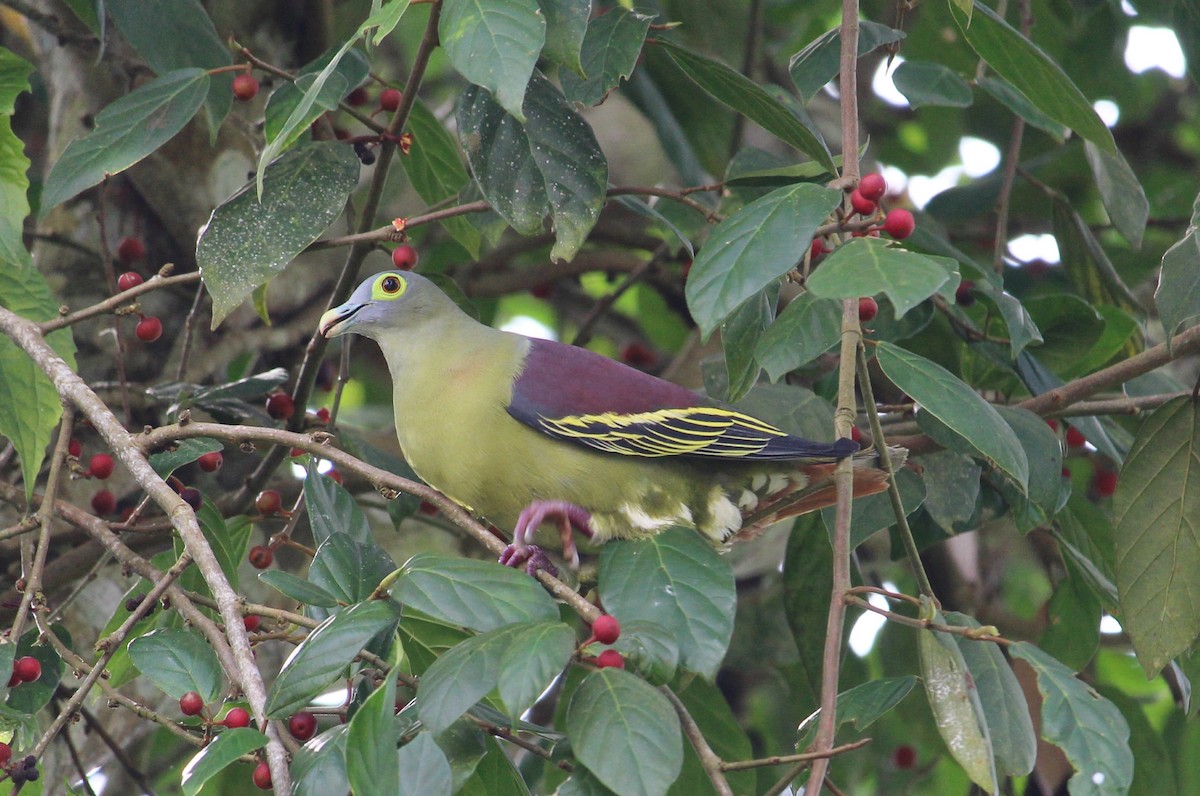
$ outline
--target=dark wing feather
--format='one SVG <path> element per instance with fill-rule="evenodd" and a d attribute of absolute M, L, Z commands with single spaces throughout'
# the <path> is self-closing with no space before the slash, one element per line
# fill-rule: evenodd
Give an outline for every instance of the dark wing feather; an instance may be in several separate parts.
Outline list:
<path fill-rule="evenodd" d="M 709 401 L 690 391 L 584 349 L 550 341 L 532 340 L 522 369 L 514 382 L 509 414 L 529 426 L 548 435 L 610 453 L 646 457 L 678 456 L 754 460 L 833 459 L 851 455 L 859 446 L 848 439 L 831 444 L 815 442 L 788 434 L 767 423 L 728 406 Z"/>

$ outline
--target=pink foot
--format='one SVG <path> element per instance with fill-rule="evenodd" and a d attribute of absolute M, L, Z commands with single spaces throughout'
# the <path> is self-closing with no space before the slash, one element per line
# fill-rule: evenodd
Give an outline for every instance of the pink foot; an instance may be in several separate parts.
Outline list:
<path fill-rule="evenodd" d="M 525 571 L 531 576 L 536 576 L 537 570 L 544 570 L 553 575 L 557 575 L 558 571 L 543 550 L 536 545 L 529 545 L 519 548 L 514 545 L 510 544 L 501 553 L 499 561 L 502 565 L 516 568 L 524 564 Z"/>
<path fill-rule="evenodd" d="M 571 530 L 577 530 L 590 539 L 594 534 L 590 524 L 590 514 L 582 507 L 563 501 L 539 501 L 532 503 L 521 512 L 514 529 L 513 542 L 501 557 L 501 562 L 509 566 L 517 566 L 540 555 L 544 559 L 544 554 L 529 542 L 539 526 L 545 522 L 552 521 L 558 526 L 564 555 L 573 568 L 578 568 L 579 558 Z"/>

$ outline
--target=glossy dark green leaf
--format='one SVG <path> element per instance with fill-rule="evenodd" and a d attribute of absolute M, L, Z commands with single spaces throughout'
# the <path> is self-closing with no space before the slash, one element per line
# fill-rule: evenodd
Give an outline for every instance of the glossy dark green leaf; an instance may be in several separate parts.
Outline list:
<path fill-rule="evenodd" d="M 840 693 L 837 698 L 836 713 L 838 727 L 850 723 L 860 733 L 901 703 L 918 683 L 918 677 L 911 675 L 901 677 L 883 678 L 872 680 Z M 802 745 L 807 745 L 816 728 L 821 713 L 817 710 L 805 718 L 798 728 Z"/>
<path fill-rule="evenodd" d="M 346 94 L 365 80 L 369 74 L 370 65 L 364 51 L 352 49 L 339 59 L 334 71 L 315 94 L 315 98 L 301 121 L 292 128 L 290 144 L 308 129 L 309 125 L 327 111 L 335 109 Z M 264 135 L 267 141 L 275 140 L 293 112 L 317 78 L 318 74 L 332 61 L 338 51 L 330 50 L 318 59 L 307 64 L 298 71 L 296 81 L 283 83 L 271 94 L 264 112 Z"/>
<path fill-rule="evenodd" d="M 597 105 L 624 79 L 630 76 L 636 64 L 653 17 L 618 7 L 590 20 L 582 46 L 581 57 L 584 79 L 570 71 L 559 73 L 564 95 L 568 100 L 586 105 Z"/>
<path fill-rule="evenodd" d="M 309 570 L 310 582 L 343 603 L 355 603 L 370 598 L 383 579 L 395 569 L 395 564 L 383 549 L 371 542 L 363 543 L 356 541 L 345 534 L 331 534 L 318 548 Z"/>
<path fill-rule="evenodd" d="M 1035 349 L 1038 359 L 1056 373 L 1061 374 L 1083 358 L 1099 340 L 1105 328 L 1105 321 L 1091 304 L 1075 295 L 1066 295 L 1033 297 L 1026 300 L 1025 306 L 1043 334 L 1044 343 Z"/>
<path fill-rule="evenodd" d="M 634 620 L 622 623 L 620 637 L 612 646 L 623 654 L 630 666 L 649 682 L 655 685 L 664 685 L 674 677 L 679 663 L 680 651 L 677 643 L 670 633 L 662 626 L 645 620 Z"/>
<path fill-rule="evenodd" d="M 620 796 L 662 796 L 678 775 L 683 761 L 682 735 L 677 717 L 666 697 L 634 675 L 615 668 L 607 668 L 590 673 L 573 693 L 566 713 L 566 732 L 577 758 L 606 786 Z"/>
<path fill-rule="evenodd" d="M 333 479 L 320 474 L 315 465 L 310 465 L 303 489 L 306 509 L 314 539 L 318 545 L 326 541 L 330 536 L 340 534 L 362 543 L 373 543 L 374 539 L 367 519 L 351 494 Z"/>
<path fill-rule="evenodd" d="M 239 586 L 238 570 L 245 557 L 236 547 L 236 542 L 221 512 L 210 498 L 205 496 L 200 509 L 196 511 L 196 516 L 203 534 L 219 563 L 223 572 L 235 591 Z"/>
<path fill-rule="evenodd" d="M 693 530 L 673 528 L 651 538 L 637 541 L 613 541 L 603 546 L 600 559 L 599 590 L 602 602 L 608 611 L 622 621 L 640 619 L 656 623 L 665 628 L 678 640 L 681 666 L 706 678 L 715 676 L 731 639 L 736 598 L 731 565 Z"/>
<path fill-rule="evenodd" d="M 1061 492 L 1062 450 L 1059 440 L 1042 418 L 1026 410 L 1016 407 L 997 406 L 996 410 L 1010 427 L 1024 450 L 1029 467 L 1028 491 L 1026 497 L 1040 509 L 1046 522 L 1059 510 L 1059 496 Z"/>
<path fill-rule="evenodd" d="M 159 629 L 140 637 L 129 643 L 129 654 L 134 665 L 170 697 L 178 698 L 190 691 L 198 692 L 207 703 L 217 698 L 221 684 L 221 669 L 216 654 L 208 643 L 197 631 L 181 629 Z"/>
<path fill-rule="evenodd" d="M 862 296 L 886 295 L 894 307 L 897 318 L 901 318 L 916 305 L 939 292 L 953 294 L 959 282 L 958 263 L 947 258 L 919 254 L 891 245 L 885 240 L 873 238 L 856 238 L 840 246 L 822 262 L 809 278 L 807 286 L 815 296 L 829 298 L 856 298 Z"/>
<path fill-rule="evenodd" d="M 468 183 L 470 178 L 454 137 L 428 108 L 419 100 L 413 104 L 406 130 L 412 133 L 414 139 L 409 155 L 399 159 L 414 188 L 426 203 L 434 205 L 459 194 Z M 440 222 L 456 241 L 474 257 L 479 257 L 481 234 L 463 217 L 450 217 Z"/>
<path fill-rule="evenodd" d="M 792 300 L 759 339 L 755 351 L 755 357 L 772 381 L 778 381 L 789 372 L 807 364 L 837 344 L 841 334 L 841 305 L 836 300 L 819 298 L 809 291 Z"/>
<path fill-rule="evenodd" d="M 338 603 L 337 599 L 332 594 L 304 579 L 283 570 L 266 570 L 258 574 L 260 580 L 290 598 L 304 604 L 328 608 L 336 607 Z"/>
<path fill-rule="evenodd" d="M 822 88 L 836 76 L 840 69 L 840 52 L 841 42 L 839 28 L 834 28 L 820 36 L 797 53 L 790 59 L 789 70 L 793 82 L 805 103 L 810 102 Z M 860 58 L 880 46 L 900 41 L 906 36 L 903 32 L 862 18 L 859 23 L 858 54 Z"/>
<path fill-rule="evenodd" d="M 450 767 L 452 784 L 452 788 L 456 793 L 472 777 L 478 765 L 494 746 L 494 739 L 471 720 L 463 718 L 453 724 L 446 730 L 434 736 L 434 740 L 443 753 Z"/>
<path fill-rule="evenodd" d="M 761 368 L 756 358 L 755 351 L 758 340 L 774 319 L 776 303 L 779 291 L 777 282 L 746 301 L 721 325 L 721 337 L 728 377 L 729 393 L 723 399 L 731 402 L 742 398 L 758 380 Z"/>
<path fill-rule="evenodd" d="M 1135 173 L 1120 152 L 1108 153 L 1090 141 L 1085 143 L 1085 152 L 1104 205 L 1114 225 L 1135 250 L 1140 248 L 1149 212 L 1149 203 L 1144 190 Z"/>
<path fill-rule="evenodd" d="M 98 184 L 108 176 L 122 172 L 140 161 L 174 137 L 192 118 L 203 102 L 209 90 L 210 78 L 202 69 L 181 69 L 167 74 L 141 86 L 107 106 L 96 115 L 94 129 L 86 136 L 71 142 L 52 167 L 44 185 L 41 197 L 41 215 L 86 189 Z"/>
<path fill-rule="evenodd" d="M 1192 646 L 1200 634 L 1200 606 L 1194 598 L 1200 588 L 1200 414 L 1194 402 L 1184 396 L 1162 406 L 1143 423 L 1121 471 L 1114 500 L 1117 589 L 1120 595 L 1123 628 L 1128 632 L 1147 678 L 1156 675 L 1168 662 Z"/>
<path fill-rule="evenodd" d="M 423 724 L 436 734 L 445 730 L 477 702 L 496 688 L 499 682 L 502 657 L 528 626 L 518 624 L 502 627 L 482 634 L 458 644 L 435 661 L 423 674 L 418 693 L 418 713 Z"/>
<path fill-rule="evenodd" d="M 158 452 L 149 456 L 149 462 L 157 474 L 164 479 L 177 469 L 193 462 L 206 453 L 220 451 L 224 446 L 214 439 L 198 437 L 180 440 L 171 449 Z"/>
<path fill-rule="evenodd" d="M 807 249 L 816 230 L 827 218 L 840 199 L 838 192 L 815 185 L 803 183 L 780 188 L 753 202 L 727 218 L 712 230 L 693 263 L 685 288 L 689 307 L 703 334 L 707 336 L 745 301 L 784 275 L 798 263 Z"/>
<path fill-rule="evenodd" d="M 0 49 L 0 165 L 0 217 L 0 261 L 14 265 L 29 263 L 22 235 L 24 222 L 31 210 L 26 196 L 29 186 L 27 173 L 30 163 L 25 156 L 23 142 L 13 133 L 10 116 L 14 113 L 16 99 L 21 93 L 29 91 L 29 75 L 34 69 L 33 65 L 6 49 Z"/>
<path fill-rule="evenodd" d="M 523 779 L 497 741 L 491 740 L 488 744 L 487 754 L 478 762 L 471 776 L 458 790 L 459 796 L 529 796 L 529 791 Z"/>
<path fill-rule="evenodd" d="M 546 21 L 545 44 L 542 51 L 543 56 L 581 76 L 585 75 L 581 63 L 581 50 L 588 26 L 588 21 L 591 9 L 591 0 L 538 0 L 538 4 Z"/>
<path fill-rule="evenodd" d="M 1027 662 L 1037 675 L 1038 689 L 1043 698 L 1041 713 L 1041 737 L 1063 750 L 1075 771 L 1068 785 L 1070 793 L 1091 796 L 1116 796 L 1127 793 L 1133 778 L 1134 759 L 1128 745 L 1129 727 L 1117 708 L 1088 685 L 1076 678 L 1067 667 L 1028 642 L 1018 642 L 1008 647 L 1009 654 Z"/>
<path fill-rule="evenodd" d="M 1159 283 L 1155 293 L 1155 304 L 1169 341 L 1187 321 L 1200 317 L 1200 235 L 1193 229 L 1163 255 Z M 1200 213 L 1200 198 L 1193 212 L 1193 226 Z"/>
<path fill-rule="evenodd" d="M 435 621 L 406 606 L 404 618 L 398 628 L 398 636 L 414 673 L 419 676 L 443 654 L 460 643 L 472 637 L 471 634 L 459 627 Z"/>
<path fill-rule="evenodd" d="M 399 796 L 452 796 L 452 774 L 450 765 L 445 755 L 429 733 L 420 733 L 413 740 L 401 747 L 398 757 L 400 772 L 399 788 L 394 792 Z M 357 790 L 363 793 L 372 792 L 368 790 Z M 392 791 L 379 790 L 383 793 L 391 793 Z M 378 787 L 377 783 L 372 783 L 372 787 Z"/>
<path fill-rule="evenodd" d="M 207 782 L 230 765 L 236 762 L 244 755 L 264 747 L 268 739 L 264 734 L 254 729 L 246 727 L 225 730 L 193 757 L 184 768 L 182 774 L 182 789 L 184 796 L 196 796 Z"/>
<path fill-rule="evenodd" d="M 1024 492 L 1028 488 L 1029 466 L 1024 451 L 1012 430 L 995 409 L 972 389 L 948 371 L 931 361 L 886 342 L 881 342 L 876 348 L 877 359 L 884 372 L 896 385 L 957 435 L 966 441 L 977 454 L 1010 476 Z"/>
<path fill-rule="evenodd" d="M 912 60 L 907 60 L 894 70 L 893 81 L 896 87 L 905 97 L 913 108 L 928 106 L 935 106 L 965 108 L 972 104 L 974 97 L 970 86 L 954 71 L 940 63 Z"/>
<path fill-rule="evenodd" d="M 955 636 L 954 640 L 959 648 L 978 693 L 998 774 L 1010 776 L 1024 776 L 1032 770 L 1037 757 L 1037 740 L 1028 706 L 1019 682 L 997 644 Z M 980 628 L 980 623 L 970 616 L 956 612 L 945 612 L 945 620 L 950 626 Z"/>
<path fill-rule="evenodd" d="M 534 74 L 525 97 L 523 123 L 507 113 L 486 90 L 470 86 L 461 96 L 457 110 L 458 133 L 477 184 L 494 209 L 519 232 L 526 235 L 541 233 L 546 214 L 552 217 L 556 239 L 551 258 L 570 260 L 579 250 L 598 217 L 605 196 L 608 173 L 607 162 L 589 125 L 571 109 L 559 91 L 540 73 Z"/>
<path fill-rule="evenodd" d="M 673 61 L 698 85 L 713 98 L 745 116 L 824 167 L 831 174 L 836 173 L 836 165 L 819 133 L 809 120 L 800 117 L 756 83 L 730 67 L 666 40 L 658 40 L 659 45 L 666 49 Z"/>
<path fill-rule="evenodd" d="M 370 694 L 351 718 L 345 746 L 345 761 L 347 778 L 353 793 L 395 794 L 399 792 L 401 769 L 396 749 L 399 738 L 395 717 L 396 679 L 390 676 Z M 424 737 L 432 742 L 426 732 L 417 737 Z"/>
<path fill-rule="evenodd" d="M 36 681 L 23 683 L 8 690 L 6 706 L 16 712 L 30 715 L 35 714 L 49 704 L 57 691 L 64 674 L 65 664 L 51 645 L 43 642 L 39 643 L 40 631 L 34 627 L 23 634 L 14 654 L 15 659 L 27 656 L 31 656 L 37 659 L 41 665 L 42 676 Z M 55 634 L 68 648 L 72 648 L 71 634 L 61 625 L 55 624 L 51 626 Z"/>
<path fill-rule="evenodd" d="M 401 603 L 430 616 L 477 631 L 488 631 L 518 622 L 541 622 L 558 620 L 558 607 L 538 582 L 522 572 L 490 562 L 426 553 L 415 556 L 403 565 L 403 572 L 393 591 L 393 597 Z"/>
<path fill-rule="evenodd" d="M 1005 80 L 991 76 L 984 76 L 977 81 L 977 85 L 1014 113 L 1024 119 L 1026 123 L 1047 133 L 1058 142 L 1064 142 L 1069 128 L 1046 115 L 1040 110 L 1022 93 Z"/>
<path fill-rule="evenodd" d="M 306 705 L 340 675 L 373 636 L 395 625 L 400 611 L 391 601 L 383 600 L 356 604 L 321 623 L 288 657 L 268 694 L 265 712 L 269 718 L 285 717 Z"/>
<path fill-rule="evenodd" d="M 454 68 L 470 82 L 487 90 L 506 111 L 519 121 L 525 121 L 527 110 L 523 108 L 526 90 L 538 56 L 546 39 L 546 23 L 535 0 L 508 0 L 502 4 L 483 0 L 445 0 L 439 22 L 439 40 Z"/>
<path fill-rule="evenodd" d="M 207 224 L 200 231 L 196 254 L 204 284 L 213 299 L 213 328 L 258 288 L 281 270 L 298 254 L 323 233 L 341 213 L 349 194 L 357 186 L 360 164 L 351 147 L 339 142 L 310 142 L 296 146 L 265 168 L 261 203 L 252 181 L 215 209 Z"/>
<path fill-rule="evenodd" d="M 291 771 L 293 786 L 293 796 L 327 796 L 334 793 L 344 794 L 350 790 L 345 761 L 345 752 L 349 725 L 338 725 L 309 740 L 294 756 Z"/>
<path fill-rule="evenodd" d="M 570 659 L 575 647 L 575 633 L 570 627 L 560 622 L 538 624 L 525 628 L 501 656 L 498 682 L 500 698 L 511 716 L 517 718 L 525 711 L 562 671 Z"/>
<path fill-rule="evenodd" d="M 1117 150 L 1112 135 L 1087 99 L 1056 62 L 986 5 L 975 2 L 975 13 L 968 18 L 962 11 L 952 6 L 952 14 L 965 39 L 987 64 L 1026 96 L 1043 113 L 1070 128 L 1084 138 L 1095 143 L 1104 151 L 1113 153 Z"/>

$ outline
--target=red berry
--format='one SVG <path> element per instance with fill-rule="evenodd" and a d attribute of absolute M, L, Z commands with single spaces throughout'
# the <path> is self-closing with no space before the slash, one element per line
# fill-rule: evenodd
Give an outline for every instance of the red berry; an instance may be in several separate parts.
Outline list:
<path fill-rule="evenodd" d="M 223 461 L 223 455 L 219 450 L 201 455 L 197 461 L 198 465 L 202 471 L 209 472 L 214 472 L 222 467 Z"/>
<path fill-rule="evenodd" d="M 40 662 L 37 658 L 30 656 L 25 656 L 14 661 L 14 674 L 23 682 L 33 682 L 39 680 L 42 674 L 42 666 Z"/>
<path fill-rule="evenodd" d="M 878 310 L 878 305 L 875 299 L 871 297 L 863 297 L 859 299 L 858 308 L 859 320 L 864 323 L 872 320 L 877 316 Z"/>
<path fill-rule="evenodd" d="M 294 458 L 300 457 L 306 453 L 302 448 L 292 447 L 289 453 L 289 457 Z"/>
<path fill-rule="evenodd" d="M 891 210 L 887 215 L 883 228 L 892 238 L 899 240 L 907 239 L 915 229 L 915 221 L 911 212 L 905 209 L 900 208 Z"/>
<path fill-rule="evenodd" d="M 851 431 L 851 440 L 857 443 L 861 443 L 862 438 L 862 434 L 857 426 L 852 426 Z"/>
<path fill-rule="evenodd" d="M 154 316 L 144 316 L 138 323 L 135 329 L 136 336 L 142 341 L 148 343 L 154 342 L 162 336 L 163 328 L 161 320 Z"/>
<path fill-rule="evenodd" d="M 261 618 L 257 615 L 248 615 L 243 618 L 244 629 L 248 632 L 253 632 L 257 631 L 261 623 Z"/>
<path fill-rule="evenodd" d="M 325 475 L 336 483 L 340 485 L 344 484 L 344 477 L 335 469 L 331 469 Z"/>
<path fill-rule="evenodd" d="M 76 458 L 80 457 L 82 453 L 82 444 L 77 439 L 73 438 L 69 441 L 68 450 L 69 455 Z"/>
<path fill-rule="evenodd" d="M 259 569 L 265 569 L 271 566 L 273 559 L 273 552 L 270 547 L 263 545 L 259 545 L 251 548 L 248 553 L 248 560 L 253 567 Z"/>
<path fill-rule="evenodd" d="M 265 516 L 270 516 L 278 512 L 282 506 L 282 500 L 280 494 L 274 490 L 263 490 L 256 498 L 255 503 L 255 507 L 257 511 Z"/>
<path fill-rule="evenodd" d="M 917 757 L 916 750 L 911 745 L 902 745 L 895 748 L 893 752 L 893 761 L 897 768 L 906 770 L 911 768 L 915 765 Z"/>
<path fill-rule="evenodd" d="M 331 419 L 331 414 L 329 409 L 325 407 L 322 407 L 315 412 L 317 420 L 328 425 Z"/>
<path fill-rule="evenodd" d="M 858 192 L 866 199 L 873 202 L 878 202 L 885 194 L 887 189 L 887 185 L 883 176 L 878 173 L 870 173 L 861 178 L 858 188 Z"/>
<path fill-rule="evenodd" d="M 235 707 L 228 712 L 222 724 L 229 728 L 243 728 L 249 726 L 250 720 L 249 713 L 244 709 L 240 707 Z"/>
<path fill-rule="evenodd" d="M 422 500 L 419 505 L 418 509 L 420 513 L 430 516 L 436 515 L 439 510 L 437 506 L 427 501 Z"/>
<path fill-rule="evenodd" d="M 182 696 L 179 700 L 180 709 L 183 714 L 189 716 L 195 716 L 200 714 L 204 707 L 204 701 L 200 694 L 194 691 L 189 691 Z"/>
<path fill-rule="evenodd" d="M 133 237 L 125 237 L 119 241 L 117 249 L 117 256 L 121 263 L 128 265 L 141 259 L 146 255 L 146 249 L 144 244 L 139 238 Z"/>
<path fill-rule="evenodd" d="M 345 100 L 350 106 L 357 107 L 364 105 L 368 99 L 368 93 L 365 87 L 360 86 L 354 89 L 346 96 Z"/>
<path fill-rule="evenodd" d="M 415 268 L 419 260 L 419 253 L 411 244 L 403 244 L 392 250 L 392 261 L 395 268 L 406 271 Z"/>
<path fill-rule="evenodd" d="M 688 277 L 692 268 L 693 264 L 693 259 L 687 259 L 683 261 L 681 268 L 682 275 L 685 281 Z"/>
<path fill-rule="evenodd" d="M 596 659 L 596 666 L 601 669 L 606 668 L 614 668 L 625 669 L 625 662 L 621 653 L 614 649 L 608 649 L 601 652 Z"/>
<path fill-rule="evenodd" d="M 243 73 L 236 76 L 233 81 L 232 88 L 235 98 L 241 101 L 248 101 L 252 99 L 257 95 L 260 86 L 258 80 L 250 74 Z"/>
<path fill-rule="evenodd" d="M 827 246 L 823 238 L 818 237 L 813 239 L 811 245 L 811 250 L 810 259 L 815 260 L 820 256 L 830 251 Z"/>
<path fill-rule="evenodd" d="M 88 475 L 102 480 L 106 479 L 113 473 L 115 464 L 113 459 L 109 454 L 100 453 L 92 456 L 89 466 Z"/>
<path fill-rule="evenodd" d="M 1045 421 L 1048 426 L 1052 431 L 1057 432 L 1059 429 L 1059 423 L 1057 420 L 1048 418 Z"/>
<path fill-rule="evenodd" d="M 126 291 L 143 283 L 143 277 L 138 273 L 133 271 L 129 271 L 121 274 L 118 278 L 117 282 L 118 290 L 122 292 Z"/>
<path fill-rule="evenodd" d="M 1072 426 L 1068 426 L 1065 435 L 1066 441 L 1069 448 L 1082 448 L 1086 443 L 1086 438 L 1082 432 Z"/>
<path fill-rule="evenodd" d="M 597 618 L 592 626 L 592 632 L 596 640 L 603 644 L 613 644 L 619 638 L 621 629 L 619 622 L 616 618 L 608 614 L 604 614 Z"/>
<path fill-rule="evenodd" d="M 621 349 L 620 355 L 623 362 L 634 367 L 643 368 L 652 366 L 656 363 L 657 358 L 653 351 L 646 346 L 636 341 L 625 344 Z"/>
<path fill-rule="evenodd" d="M 295 409 L 293 399 L 287 393 L 281 392 L 276 392 L 269 396 L 266 403 L 266 411 L 273 419 L 287 421 L 293 414 Z"/>
<path fill-rule="evenodd" d="M 315 716 L 311 713 L 306 711 L 301 711 L 290 717 L 288 721 L 288 727 L 289 731 L 293 737 L 302 742 L 312 738 L 316 731 L 317 723 Z"/>
<path fill-rule="evenodd" d="M 553 287 L 552 283 L 543 283 L 533 287 L 530 292 L 534 297 L 543 300 L 549 299 L 553 291 Z"/>
<path fill-rule="evenodd" d="M 1071 469 L 1063 467 L 1060 474 L 1062 478 L 1066 479 L 1070 479 L 1072 476 Z"/>
<path fill-rule="evenodd" d="M 1118 479 L 1118 474 L 1110 470 L 1100 470 L 1095 473 L 1093 481 L 1093 486 L 1097 496 L 1105 498 L 1110 497 L 1114 494 L 1117 487 Z"/>
<path fill-rule="evenodd" d="M 400 104 L 402 97 L 402 92 L 394 88 L 388 88 L 381 92 L 379 99 L 380 108 L 385 111 L 392 112 L 396 111 Z"/>
<path fill-rule="evenodd" d="M 199 511 L 203 504 L 203 496 L 199 489 L 192 487 L 185 487 L 179 494 L 182 499 L 195 511 Z"/>
<path fill-rule="evenodd" d="M 876 212 L 877 206 L 875 202 L 862 195 L 860 191 L 856 189 L 852 192 L 850 197 L 851 205 L 856 213 L 863 216 L 868 216 L 872 215 Z"/>
<path fill-rule="evenodd" d="M 252 779 L 255 786 L 263 790 L 272 790 L 271 772 L 268 763 L 264 761 L 260 761 L 256 766 L 253 772 Z"/>
<path fill-rule="evenodd" d="M 7 743 L 0 743 L 0 766 L 7 766 L 12 757 L 12 749 Z"/>
<path fill-rule="evenodd" d="M 960 306 L 965 307 L 970 307 L 975 303 L 976 299 L 973 291 L 974 285 L 973 281 L 969 280 L 963 280 L 957 288 L 955 294 L 956 303 Z"/>
<path fill-rule="evenodd" d="M 91 504 L 94 512 L 99 516 L 106 516 L 115 513 L 117 505 L 116 497 L 110 490 L 100 490 L 92 497 Z"/>

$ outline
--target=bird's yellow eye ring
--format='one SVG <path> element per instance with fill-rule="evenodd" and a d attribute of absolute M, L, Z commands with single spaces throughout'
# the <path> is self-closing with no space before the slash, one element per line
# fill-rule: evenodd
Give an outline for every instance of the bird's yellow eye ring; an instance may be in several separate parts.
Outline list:
<path fill-rule="evenodd" d="M 372 298 L 376 300 L 396 300 L 405 293 L 408 287 L 407 280 L 402 276 L 392 273 L 385 273 L 378 278 L 374 285 Z"/>

